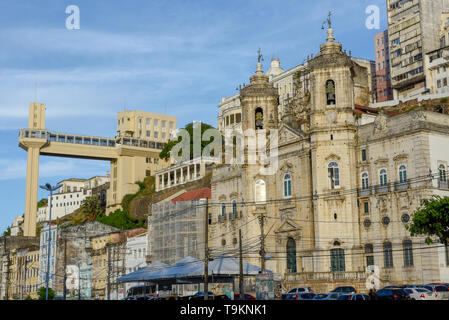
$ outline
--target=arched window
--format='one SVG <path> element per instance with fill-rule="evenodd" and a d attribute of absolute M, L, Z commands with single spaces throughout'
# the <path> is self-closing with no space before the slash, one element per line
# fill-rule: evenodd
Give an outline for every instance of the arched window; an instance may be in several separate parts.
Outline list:
<path fill-rule="evenodd" d="M 379 173 L 380 186 L 386 186 L 388 182 L 387 177 L 387 170 L 383 168 L 383 169 L 380 170 Z"/>
<path fill-rule="evenodd" d="M 331 254 L 331 268 L 332 272 L 344 272 L 345 270 L 345 256 L 344 249 L 332 249 L 330 250 Z"/>
<path fill-rule="evenodd" d="M 336 104 L 335 87 L 335 82 L 332 80 L 328 80 L 326 83 L 326 93 L 327 105 L 334 105 Z"/>
<path fill-rule="evenodd" d="M 339 166 L 337 162 L 330 162 L 328 166 L 328 177 L 329 175 L 331 189 L 339 188 L 340 186 L 339 167 Z"/>
<path fill-rule="evenodd" d="M 384 258 L 384 264 L 385 268 L 392 268 L 393 266 L 393 259 L 392 250 L 392 246 L 391 242 L 386 242 L 383 244 Z"/>
<path fill-rule="evenodd" d="M 401 165 L 399 168 L 399 177 L 400 183 L 406 182 L 407 180 L 407 169 L 406 165 Z"/>
<path fill-rule="evenodd" d="M 264 118 L 263 109 L 259 107 L 255 111 L 255 130 L 263 129 L 264 127 Z"/>
<path fill-rule="evenodd" d="M 410 240 L 404 240 L 403 243 L 404 264 L 405 267 L 409 267 L 414 265 L 413 258 L 413 252 L 412 241 Z"/>
<path fill-rule="evenodd" d="M 261 180 L 257 180 L 255 183 L 255 199 L 256 203 L 265 202 L 266 200 L 266 186 L 265 181 Z"/>
<path fill-rule="evenodd" d="M 286 249 L 287 253 L 287 268 L 288 272 L 292 273 L 296 273 L 297 271 L 296 249 L 296 241 L 292 238 L 288 238 Z"/>
<path fill-rule="evenodd" d="M 292 182 L 291 175 L 288 173 L 284 175 L 284 198 L 290 198 L 292 195 L 292 189 L 291 184 Z"/>
<path fill-rule="evenodd" d="M 446 172 L 446 168 L 445 165 L 441 164 L 439 167 L 439 178 L 440 182 L 446 182 L 447 180 Z"/>
<path fill-rule="evenodd" d="M 369 187 L 369 179 L 368 174 L 367 172 L 363 172 L 362 175 L 362 189 L 368 189 Z"/>

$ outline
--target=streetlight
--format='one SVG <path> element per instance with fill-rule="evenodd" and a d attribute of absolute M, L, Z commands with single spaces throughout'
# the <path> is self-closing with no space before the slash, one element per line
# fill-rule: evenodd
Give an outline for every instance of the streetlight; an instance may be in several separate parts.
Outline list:
<path fill-rule="evenodd" d="M 60 183 L 56 186 L 52 187 L 51 184 L 48 183 L 44 185 L 46 186 L 41 186 L 39 187 L 43 189 L 50 192 L 49 211 L 49 225 L 48 236 L 47 257 L 47 261 L 46 282 L 46 300 L 48 300 L 49 277 L 50 267 L 50 257 L 51 229 L 51 219 L 52 201 L 52 197 L 53 191 L 57 190 L 58 189 L 63 186 Z"/>

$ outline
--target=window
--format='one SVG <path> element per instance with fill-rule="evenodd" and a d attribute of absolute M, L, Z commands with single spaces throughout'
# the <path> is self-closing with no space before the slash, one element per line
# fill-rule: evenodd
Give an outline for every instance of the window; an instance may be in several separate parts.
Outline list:
<path fill-rule="evenodd" d="M 362 175 L 362 189 L 365 190 L 369 188 L 369 179 L 368 174 L 367 172 L 363 172 Z"/>
<path fill-rule="evenodd" d="M 367 159 L 366 149 L 363 149 L 362 152 L 362 161 L 366 161 Z"/>
<path fill-rule="evenodd" d="M 364 212 L 365 214 L 369 214 L 369 202 L 365 202 L 363 203 L 364 207 Z"/>
<path fill-rule="evenodd" d="M 412 241 L 408 240 L 404 240 L 403 243 L 404 264 L 405 267 L 410 267 L 414 265 L 413 260 L 413 254 Z"/>
<path fill-rule="evenodd" d="M 387 170 L 385 169 L 381 169 L 379 172 L 380 187 L 381 186 L 386 186 L 388 182 L 387 181 Z"/>
<path fill-rule="evenodd" d="M 154 133 L 154 138 L 157 139 L 158 139 L 158 133 L 156 130 Z"/>
<path fill-rule="evenodd" d="M 291 179 L 291 175 L 288 173 L 284 175 L 284 198 L 290 198 L 292 195 Z"/>
<path fill-rule="evenodd" d="M 385 268 L 392 268 L 393 266 L 393 261 L 392 248 L 392 244 L 389 242 L 385 242 L 383 246 L 384 254 L 384 264 Z"/>
<path fill-rule="evenodd" d="M 326 91 L 327 105 L 334 105 L 336 104 L 335 87 L 335 82 L 332 80 L 328 80 L 326 83 Z"/>
<path fill-rule="evenodd" d="M 399 168 L 399 177 L 400 183 L 406 182 L 407 180 L 407 169 L 405 165 L 401 165 Z"/>
<path fill-rule="evenodd" d="M 339 167 L 338 163 L 334 162 L 330 162 L 328 166 L 328 177 L 329 175 L 331 189 L 339 188 L 340 186 L 339 171 Z"/>
<path fill-rule="evenodd" d="M 447 181 L 446 170 L 445 165 L 441 164 L 439 167 L 439 179 L 441 182 L 445 182 Z"/>
<path fill-rule="evenodd" d="M 237 218 L 237 203 L 235 199 L 232 202 L 232 211 L 234 219 L 236 216 Z"/>
<path fill-rule="evenodd" d="M 156 130 L 158 127 L 158 119 L 154 119 L 153 124 L 153 125 Z"/>
<path fill-rule="evenodd" d="M 373 254 L 374 250 L 373 249 L 373 245 L 371 244 L 366 244 L 365 247 L 366 262 L 366 266 L 370 266 L 374 265 L 374 258 Z"/>
<path fill-rule="evenodd" d="M 345 270 L 345 258 L 344 249 L 332 249 L 331 251 L 330 249 L 331 255 L 331 268 L 332 272 L 344 272 Z"/>
<path fill-rule="evenodd" d="M 146 132 L 147 137 L 150 138 L 151 136 L 151 132 L 152 131 L 148 130 Z"/>
<path fill-rule="evenodd" d="M 221 212 L 221 216 L 224 218 L 226 215 L 226 207 L 225 203 L 222 203 L 221 208 L 222 208 Z"/>
<path fill-rule="evenodd" d="M 261 131 L 264 127 L 264 120 L 263 109 L 259 107 L 259 108 L 256 109 L 255 114 L 255 129 L 258 130 L 260 129 Z"/>
<path fill-rule="evenodd" d="M 287 255 L 287 268 L 288 272 L 292 273 L 296 273 L 297 271 L 296 251 L 296 241 L 292 238 L 288 238 L 286 249 Z"/>
<path fill-rule="evenodd" d="M 266 200 L 266 186 L 265 181 L 261 180 L 257 180 L 255 184 L 255 199 L 256 203 L 259 202 L 265 202 Z"/>

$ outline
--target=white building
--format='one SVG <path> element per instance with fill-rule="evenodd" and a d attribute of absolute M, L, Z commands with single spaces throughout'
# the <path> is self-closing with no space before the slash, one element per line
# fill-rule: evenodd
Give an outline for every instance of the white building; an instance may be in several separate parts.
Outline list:
<path fill-rule="evenodd" d="M 50 258 L 49 281 L 49 287 L 55 290 L 55 276 L 57 245 L 58 230 L 58 226 L 52 224 L 50 229 L 48 223 L 45 223 L 41 231 L 40 236 L 40 243 L 39 272 L 39 282 L 38 287 L 46 287 L 47 271 L 48 256 L 47 254 L 49 241 L 50 243 Z"/>
<path fill-rule="evenodd" d="M 127 239 L 126 247 L 125 266 L 125 273 L 129 274 L 137 270 L 146 266 L 147 245 L 148 241 L 147 232 Z M 126 291 L 131 287 L 139 284 L 137 283 L 126 283 Z"/>
<path fill-rule="evenodd" d="M 11 236 L 18 236 L 21 231 L 22 233 L 22 227 L 24 219 L 22 216 L 17 216 L 14 220 L 12 225 L 11 228 Z"/>
<path fill-rule="evenodd" d="M 79 209 L 85 199 L 93 195 L 91 190 L 110 181 L 109 175 L 104 176 L 96 176 L 89 179 L 77 179 L 73 178 L 60 181 L 61 186 L 58 190 L 58 193 L 54 194 L 53 195 L 51 203 L 52 208 L 51 212 L 52 216 L 52 220 L 60 218 L 72 213 L 76 210 Z M 48 206 L 45 206 L 38 209 L 38 213 L 37 222 L 49 221 L 49 213 Z M 50 195 L 48 198 L 48 203 L 50 203 Z"/>

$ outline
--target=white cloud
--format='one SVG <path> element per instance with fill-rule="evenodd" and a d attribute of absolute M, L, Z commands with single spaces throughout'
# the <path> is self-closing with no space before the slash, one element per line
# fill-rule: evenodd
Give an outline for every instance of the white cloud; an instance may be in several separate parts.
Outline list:
<path fill-rule="evenodd" d="M 48 178 L 58 178 L 62 179 L 74 177 L 80 177 L 89 178 L 95 175 L 100 175 L 105 174 L 105 170 L 109 170 L 107 162 L 89 161 L 88 165 L 86 161 L 82 161 L 70 159 L 60 159 L 42 160 L 41 158 L 39 170 L 39 179 Z M 27 161 L 23 159 L 0 159 L 0 181 L 22 179 L 26 178 Z"/>

